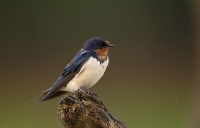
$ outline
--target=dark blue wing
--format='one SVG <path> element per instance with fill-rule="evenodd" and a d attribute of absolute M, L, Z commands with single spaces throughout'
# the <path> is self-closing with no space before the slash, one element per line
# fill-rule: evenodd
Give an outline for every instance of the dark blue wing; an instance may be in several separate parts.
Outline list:
<path fill-rule="evenodd" d="M 59 89 L 64 86 L 77 74 L 78 74 L 83 64 L 87 61 L 89 57 L 89 53 L 85 51 L 82 51 L 81 49 L 81 51 L 76 54 L 76 55 L 72 60 L 64 69 L 61 74 L 61 75 L 57 80 L 52 87 L 43 92 L 38 102 L 39 103 L 45 100 L 46 100 L 56 97 L 57 95 L 64 94 L 57 91 L 59 90 Z"/>
<path fill-rule="evenodd" d="M 77 54 L 73 59 L 65 68 L 62 72 L 61 74 L 62 76 L 66 76 L 70 73 L 73 72 L 77 72 L 77 70 L 81 70 L 78 68 L 81 68 L 81 64 L 82 66 L 86 61 L 88 58 L 88 52 L 84 51 L 83 52 L 79 51 L 81 52 Z"/>

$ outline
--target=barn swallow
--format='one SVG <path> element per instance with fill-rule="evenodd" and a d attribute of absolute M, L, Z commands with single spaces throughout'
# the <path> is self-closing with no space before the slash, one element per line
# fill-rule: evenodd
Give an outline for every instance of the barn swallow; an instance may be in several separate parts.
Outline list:
<path fill-rule="evenodd" d="M 111 47 L 115 47 L 106 40 L 102 38 L 98 37 L 94 37 L 86 41 L 83 47 L 75 56 L 67 66 L 66 66 L 57 80 L 53 85 L 53 86 L 43 92 L 39 97 L 39 99 L 37 103 L 40 103 L 44 101 L 49 100 L 56 97 L 64 94 L 68 92 L 72 92 L 73 93 L 79 89 L 81 90 L 83 89 L 87 89 L 91 88 L 94 84 L 96 84 L 103 75 L 108 65 L 109 61 L 108 54 L 108 49 Z"/>

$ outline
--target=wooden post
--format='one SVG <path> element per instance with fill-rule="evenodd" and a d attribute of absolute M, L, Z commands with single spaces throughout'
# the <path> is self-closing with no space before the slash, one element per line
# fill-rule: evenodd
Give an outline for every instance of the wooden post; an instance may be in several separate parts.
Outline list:
<path fill-rule="evenodd" d="M 78 98 L 72 97 L 74 96 L 66 95 L 68 96 L 62 98 L 58 104 L 58 113 L 60 117 L 61 123 L 63 124 L 64 128 L 126 128 L 126 125 L 114 115 L 109 112 L 106 108 L 104 104 L 100 101 L 98 96 L 94 93 L 92 93 L 87 90 L 85 91 L 79 91 L 77 95 L 75 96 Z"/>

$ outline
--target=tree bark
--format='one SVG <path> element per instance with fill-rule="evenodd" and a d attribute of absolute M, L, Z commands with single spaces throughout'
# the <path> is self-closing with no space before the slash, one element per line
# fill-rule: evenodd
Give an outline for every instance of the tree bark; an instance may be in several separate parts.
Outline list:
<path fill-rule="evenodd" d="M 92 93 L 87 90 L 85 91 L 79 91 L 76 96 L 78 98 L 68 95 L 62 98 L 58 104 L 58 113 L 60 117 L 61 122 L 65 128 L 126 128 L 126 125 L 119 119 L 114 115 L 109 112 L 106 108 L 104 104 L 100 101 L 98 96 L 94 93 Z"/>

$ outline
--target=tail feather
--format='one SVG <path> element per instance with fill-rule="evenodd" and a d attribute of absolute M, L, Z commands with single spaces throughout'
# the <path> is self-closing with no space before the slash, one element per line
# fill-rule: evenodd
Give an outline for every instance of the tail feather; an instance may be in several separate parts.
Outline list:
<path fill-rule="evenodd" d="M 29 101 L 25 104 L 23 105 L 25 106 L 32 102 L 36 100 L 40 97 L 41 93 L 37 93 L 39 94 L 35 94 L 28 97 L 23 100 L 27 100 L 33 97 L 35 97 Z"/>
<path fill-rule="evenodd" d="M 51 95 L 49 95 L 50 89 L 45 90 L 44 92 L 37 94 L 32 95 L 24 99 L 25 100 L 27 100 L 33 97 L 35 98 L 33 99 L 32 99 L 25 104 L 24 106 L 25 106 L 34 101 L 38 99 L 39 99 L 37 102 L 37 104 L 41 103 L 41 102 L 55 98 L 64 94 L 68 92 L 66 91 L 58 91 L 55 93 Z"/>
<path fill-rule="evenodd" d="M 38 99 L 40 100 L 47 94 L 48 94 L 49 90 L 49 89 L 45 90 L 44 92 L 32 95 L 24 99 L 25 100 L 27 100 L 31 98 L 31 97 L 35 97 L 34 98 L 27 102 L 24 106 L 25 106 L 34 101 Z M 43 101 L 41 101 L 41 102 L 42 102 Z"/>
<path fill-rule="evenodd" d="M 50 90 L 47 90 L 43 92 L 39 97 L 39 99 L 37 103 L 38 104 L 44 101 L 52 99 L 62 95 L 68 92 L 66 91 L 58 91 L 52 95 L 50 96 L 48 95 L 49 91 Z"/>

